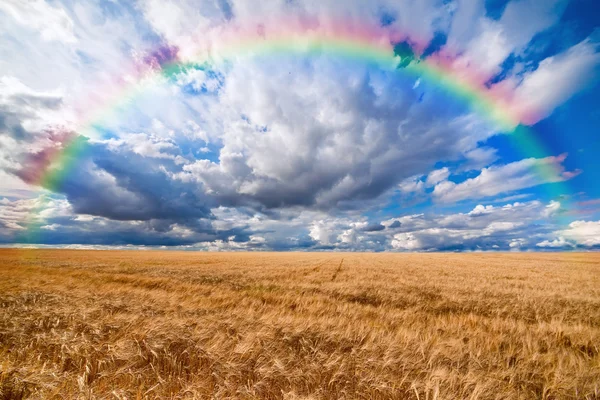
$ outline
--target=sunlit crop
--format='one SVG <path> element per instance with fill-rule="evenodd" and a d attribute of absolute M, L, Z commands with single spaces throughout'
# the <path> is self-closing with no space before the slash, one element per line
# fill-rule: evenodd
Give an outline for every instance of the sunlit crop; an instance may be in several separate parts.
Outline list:
<path fill-rule="evenodd" d="M 0 255 L 0 399 L 55 398 L 139 399 L 143 398 L 270 399 L 596 399 L 600 397 L 600 256 L 593 254 L 474 254 L 208 253 L 16 250 L 1 250 Z"/>

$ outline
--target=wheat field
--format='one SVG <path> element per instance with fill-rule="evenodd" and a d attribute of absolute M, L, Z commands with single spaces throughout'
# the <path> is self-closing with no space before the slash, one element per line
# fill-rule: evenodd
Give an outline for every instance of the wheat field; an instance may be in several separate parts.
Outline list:
<path fill-rule="evenodd" d="M 34 398 L 129 399 L 158 398 L 185 399 L 600 399 L 600 254 L 372 254 L 350 253 L 209 253 L 141 251 L 0 250 L 0 399 Z"/>

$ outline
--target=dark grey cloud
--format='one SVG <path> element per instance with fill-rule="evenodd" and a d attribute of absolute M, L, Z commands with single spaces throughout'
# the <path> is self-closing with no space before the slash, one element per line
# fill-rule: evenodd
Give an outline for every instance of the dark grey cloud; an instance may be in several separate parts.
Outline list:
<path fill-rule="evenodd" d="M 0 130 L 3 134 L 7 134 L 17 140 L 24 140 L 27 136 L 27 132 L 23 126 L 21 122 L 23 115 L 19 115 L 13 108 L 6 105 L 0 105 Z"/>
<path fill-rule="evenodd" d="M 398 228 L 401 227 L 401 223 L 397 220 L 395 220 L 387 227 L 390 229 Z"/>
<path fill-rule="evenodd" d="M 62 96 L 58 93 L 38 91 L 33 90 L 25 85 L 17 79 L 4 76 L 0 78 L 0 125 L 0 135 L 7 135 L 18 141 L 24 141 L 31 142 L 36 139 L 40 131 L 36 130 L 27 129 L 23 126 L 27 122 L 43 122 L 41 114 L 59 110 L 64 104 Z"/>
<path fill-rule="evenodd" d="M 144 221 L 122 221 L 103 217 L 78 214 L 66 199 L 61 200 L 55 197 L 54 199 L 30 199 L 9 201 L 4 198 L 0 206 L 0 243 L 41 243 L 55 245 L 79 244 L 90 245 L 144 245 L 185 246 L 203 242 L 226 241 L 244 243 L 250 241 L 251 232 L 246 227 L 238 226 L 227 228 L 216 228 L 212 219 L 193 218 L 188 220 L 174 219 L 152 219 Z"/>
<path fill-rule="evenodd" d="M 362 229 L 363 231 L 368 232 L 374 232 L 383 231 L 385 228 L 385 226 L 379 223 L 373 223 L 375 224 L 371 224 Z"/>
<path fill-rule="evenodd" d="M 166 171 L 179 168 L 172 160 L 166 159 L 157 160 L 127 151 L 112 151 L 103 143 L 89 143 L 84 151 L 88 154 L 79 159 L 77 168 L 65 171 L 64 178 L 56 190 L 64 193 L 76 212 L 85 214 L 96 215 L 118 220 L 139 220 L 162 219 L 184 220 L 192 218 L 210 218 L 211 199 L 203 194 L 202 188 L 171 179 Z"/>

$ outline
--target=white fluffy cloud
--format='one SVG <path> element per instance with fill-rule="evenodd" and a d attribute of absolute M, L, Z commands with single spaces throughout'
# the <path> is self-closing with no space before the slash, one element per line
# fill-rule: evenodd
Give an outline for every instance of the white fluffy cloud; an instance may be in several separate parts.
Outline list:
<path fill-rule="evenodd" d="M 555 157 L 548 157 L 541 159 L 530 158 L 504 165 L 488 167 L 483 169 L 477 177 L 468 179 L 460 183 L 455 183 L 448 180 L 438 183 L 433 192 L 433 197 L 440 202 L 454 202 L 463 200 L 490 197 L 501 193 L 510 192 L 535 186 L 546 183 L 560 182 L 571 178 L 579 173 L 579 171 L 570 172 L 565 170 L 561 163 L 565 160 L 566 154 Z M 543 175 L 539 174 L 541 170 L 545 171 Z"/>
<path fill-rule="evenodd" d="M 510 249 L 514 249 L 513 250 L 522 248 L 524 246 L 527 244 L 527 240 L 523 238 L 514 238 L 509 244 Z"/>
<path fill-rule="evenodd" d="M 561 205 L 560 202 L 552 200 L 545 208 L 542 214 L 545 217 L 550 217 L 556 214 L 561 209 Z"/>
<path fill-rule="evenodd" d="M 537 247 L 546 248 L 567 248 L 572 247 L 574 246 L 572 242 L 566 241 L 564 237 L 559 237 L 559 238 L 552 240 L 545 240 L 536 244 Z"/>
<path fill-rule="evenodd" d="M 452 214 L 416 214 L 389 219 L 381 222 L 382 229 L 370 229 L 365 220 L 354 222 L 346 218 L 331 218 L 318 220 L 313 223 L 310 233 L 311 237 L 323 245 L 344 249 L 348 244 L 352 244 L 351 248 L 362 248 L 395 250 L 402 251 L 419 251 L 465 249 L 471 250 L 482 249 L 492 250 L 496 249 L 513 250 L 530 248 L 529 240 L 523 238 L 522 234 L 527 231 L 535 237 L 545 237 L 544 231 L 532 233 L 531 230 L 536 221 L 547 219 L 547 206 L 535 200 L 527 203 L 515 203 L 502 206 L 478 205 L 469 212 Z"/>
<path fill-rule="evenodd" d="M 211 12 L 214 14 L 216 2 L 209 2 L 205 1 L 201 2 L 201 8 L 197 3 L 187 2 L 181 2 L 158 0 L 145 0 L 140 2 L 142 8 L 145 16 L 148 21 L 156 31 L 164 37 L 168 42 L 181 48 L 183 52 L 193 47 L 191 42 L 193 37 L 203 33 L 210 25 L 211 21 L 204 13 Z"/>
<path fill-rule="evenodd" d="M 494 20 L 487 17 L 485 3 L 475 0 L 459 0 L 452 3 L 454 8 L 454 16 L 448 38 L 448 46 L 462 55 L 454 62 L 453 67 L 459 71 L 476 71 L 481 84 L 500 72 L 503 61 L 512 53 L 518 54 L 522 52 L 533 37 L 558 22 L 566 4 L 565 0 L 550 0 L 546 1 L 532 0 L 511 1 L 507 5 L 499 20 Z"/>
<path fill-rule="evenodd" d="M 560 234 L 566 238 L 571 240 L 580 245 L 590 247 L 600 245 L 600 221 L 575 221 L 570 223 L 567 229 L 560 231 Z"/>
<path fill-rule="evenodd" d="M 426 193 L 431 195 L 434 200 L 441 203 L 452 203 L 471 199 L 489 198 L 500 194 L 513 192 L 543 184 L 561 182 L 577 176 L 581 171 L 566 171 L 562 164 L 566 158 L 566 154 L 540 159 L 530 158 L 503 165 L 495 165 L 482 169 L 476 177 L 466 179 L 461 182 L 457 183 L 449 179 L 451 175 L 450 169 L 446 167 L 430 172 L 426 177 L 420 176 L 412 176 L 402 181 L 398 187 L 401 193 L 410 196 L 419 196 L 424 199 Z M 557 213 L 560 204 L 553 201 L 546 209 L 547 217 Z M 458 175 L 464 172 L 459 170 Z M 432 191 L 426 189 L 433 187 Z"/>
<path fill-rule="evenodd" d="M 46 41 L 51 41 L 55 40 L 67 43 L 73 43 L 77 41 L 74 32 L 74 23 L 63 8 L 59 6 L 53 6 L 49 4 L 44 0 L 33 0 L 29 1 L 13 0 L 3 0 L 0 4 L 0 11 L 6 13 L 24 27 L 40 34 L 41 38 Z"/>
<path fill-rule="evenodd" d="M 425 184 L 428 186 L 434 186 L 438 184 L 440 182 L 445 180 L 450 176 L 450 172 L 448 168 L 446 167 L 430 172 L 426 179 Z"/>
<path fill-rule="evenodd" d="M 589 248 L 600 246 L 600 221 L 586 221 L 578 220 L 570 223 L 567 228 L 554 232 L 555 238 L 553 239 L 546 239 L 536 244 L 537 247 L 544 248 L 572 248 L 578 246 Z"/>
<path fill-rule="evenodd" d="M 470 212 L 445 215 L 427 216 L 423 214 L 397 218 L 400 223 L 396 228 L 391 228 L 390 232 L 393 236 L 389 243 L 392 249 L 411 251 L 466 249 L 472 250 L 483 249 L 492 250 L 499 249 L 503 250 L 525 248 L 529 242 L 520 236 L 523 232 L 531 229 L 531 225 L 536 221 L 544 218 L 544 205 L 536 201 L 508 204 L 501 207 L 478 205 Z M 388 227 L 391 221 L 382 223 Z"/>
<path fill-rule="evenodd" d="M 516 90 L 512 100 L 515 113 L 522 114 L 526 123 L 532 124 L 549 115 L 554 109 L 585 87 L 596 77 L 600 67 L 599 41 L 589 38 L 559 54 L 548 58 L 542 61 L 537 69 L 525 75 Z"/>
<path fill-rule="evenodd" d="M 391 244 L 392 248 L 402 250 L 407 250 L 411 251 L 418 250 L 423 250 L 423 244 L 413 233 L 409 232 L 407 233 L 399 233 L 394 235 Z"/>

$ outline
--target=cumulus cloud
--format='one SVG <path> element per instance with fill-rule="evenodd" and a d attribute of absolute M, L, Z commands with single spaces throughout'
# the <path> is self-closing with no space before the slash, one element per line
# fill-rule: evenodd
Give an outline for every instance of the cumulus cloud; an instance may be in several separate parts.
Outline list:
<path fill-rule="evenodd" d="M 101 216 L 113 219 L 122 220 L 174 219 L 205 218 L 210 216 L 210 201 L 199 188 L 190 187 L 180 181 L 171 179 L 169 171 L 181 169 L 176 156 L 172 159 L 160 157 L 157 163 L 156 158 L 129 151 L 126 147 L 112 152 L 106 144 L 93 142 L 88 144 L 86 151 L 92 156 L 80 161 L 80 168 L 64 171 L 63 180 L 57 190 L 65 194 L 77 212 Z M 165 153 L 158 153 L 161 157 Z"/>
<path fill-rule="evenodd" d="M 394 235 L 391 244 L 392 248 L 396 249 L 405 250 L 422 250 L 424 246 L 422 242 L 416 237 L 414 233 L 409 232 L 405 233 L 399 233 Z"/>
<path fill-rule="evenodd" d="M 216 229 L 210 219 L 198 219 L 188 220 L 160 218 L 156 219 L 123 221 L 94 215 L 80 214 L 66 198 L 41 196 L 36 198 L 11 200 L 4 198 L 0 200 L 0 243 L 41 243 L 63 245 L 75 243 L 89 245 L 124 245 L 128 244 L 139 245 L 189 245 L 202 242 L 213 242 L 236 237 L 230 241 L 247 242 L 250 236 L 243 228 L 235 227 L 228 229 Z"/>
<path fill-rule="evenodd" d="M 488 250 L 528 248 L 528 241 L 522 238 L 524 231 L 532 235 L 547 235 L 545 231 L 535 232 L 534 222 L 544 218 L 543 214 L 545 206 L 537 201 L 524 203 L 515 203 L 497 207 L 490 205 L 477 205 L 471 212 L 442 215 L 428 215 L 422 214 L 402 217 L 397 219 L 398 224 L 391 231 L 392 236 L 389 244 L 392 249 L 407 251 L 456 250 Z"/>
<path fill-rule="evenodd" d="M 403 193 L 407 194 L 411 194 L 416 193 L 414 194 L 422 193 L 425 187 L 424 183 L 420 178 L 420 176 L 413 176 L 402 181 L 398 186 L 399 190 Z"/>
<path fill-rule="evenodd" d="M 527 244 L 527 240 L 523 238 L 514 238 L 509 244 L 510 249 L 514 250 L 519 249 Z"/>
<path fill-rule="evenodd" d="M 370 230 L 364 228 L 366 221 L 353 221 L 346 218 L 331 218 L 314 221 L 310 233 L 312 239 L 329 248 L 412 251 L 498 249 L 513 249 L 530 248 L 528 241 L 522 238 L 523 233 L 539 230 L 535 235 L 545 235 L 549 233 L 538 227 L 534 228 L 535 222 L 544 219 L 544 205 L 536 200 L 528 203 L 518 203 L 508 204 L 500 207 L 479 205 L 469 212 L 452 214 L 414 214 L 379 222 L 385 229 Z"/>
<path fill-rule="evenodd" d="M 600 221 L 575 221 L 570 223 L 567 229 L 560 231 L 560 234 L 566 238 L 571 240 L 577 244 L 588 247 L 596 246 L 600 245 Z"/>
<path fill-rule="evenodd" d="M 535 245 L 542 248 L 565 248 L 574 247 L 573 243 L 566 241 L 564 237 L 559 237 L 559 238 L 552 240 L 545 240 L 540 242 Z"/>
<path fill-rule="evenodd" d="M 344 218 L 323 218 L 313 221 L 310 233 L 312 238 L 325 247 L 338 249 L 359 249 L 400 251 L 463 250 L 485 249 L 490 250 L 504 250 L 529 249 L 533 246 L 528 239 L 524 239 L 524 234 L 536 238 L 546 238 L 552 232 L 537 223 L 546 219 L 545 212 L 547 205 L 537 201 L 522 203 L 518 202 L 501 206 L 485 205 L 478 205 L 468 212 L 451 214 L 413 214 L 379 222 L 385 229 L 370 230 L 367 221 Z"/>
<path fill-rule="evenodd" d="M 559 182 L 567 180 L 577 175 L 581 171 L 566 171 L 562 165 L 566 158 L 566 154 L 540 159 L 530 158 L 504 165 L 490 167 L 482 169 L 479 175 L 459 183 L 446 180 L 437 184 L 433 192 L 433 197 L 440 202 L 455 202 L 467 199 L 483 198 L 497 195 L 501 193 L 510 192 L 535 186 L 542 184 Z M 544 170 L 544 175 L 540 174 L 539 170 Z"/>
<path fill-rule="evenodd" d="M 425 184 L 428 186 L 434 186 L 440 182 L 445 180 L 449 177 L 450 173 L 448 168 L 444 166 L 444 168 L 436 170 L 430 172 L 426 179 Z"/>
<path fill-rule="evenodd" d="M 537 201 L 508 204 L 502 206 L 478 205 L 468 212 L 449 214 L 414 214 L 373 222 L 358 214 L 334 216 L 319 211 L 285 212 L 273 215 L 265 214 L 248 209 L 219 207 L 211 210 L 213 217 L 187 220 L 160 218 L 122 221 L 100 216 L 78 213 L 75 207 L 65 198 L 39 198 L 22 200 L 0 199 L 0 224 L 3 228 L 0 243 L 36 243 L 41 237 L 46 244 L 66 244 L 75 242 L 80 244 L 115 245 L 133 244 L 154 246 L 158 245 L 185 246 L 190 249 L 229 250 L 274 249 L 278 250 L 323 249 L 377 251 L 403 251 L 502 250 L 531 249 L 530 239 L 538 248 L 551 246 L 553 231 L 537 222 L 546 220 L 546 205 Z M 593 245 L 596 232 L 588 225 L 572 224 L 570 231 L 560 232 L 571 242 L 577 238 L 582 245 Z"/>
<path fill-rule="evenodd" d="M 411 90 L 400 90 L 413 82 L 396 78 L 394 73 L 372 70 L 365 66 L 347 66 L 345 62 L 324 55 L 309 61 L 283 57 L 274 63 L 267 61 L 245 61 L 230 68 L 218 98 L 204 124 L 211 126 L 218 124 L 211 117 L 218 118 L 223 133 L 217 138 L 221 147 L 218 161 L 200 160 L 184 167 L 184 173 L 176 176 L 181 180 L 199 182 L 227 205 L 256 203 L 269 208 L 303 205 L 319 208 L 332 208 L 349 201 L 375 198 L 414 173 L 426 170 L 438 160 L 457 157 L 477 146 L 482 130 L 464 129 L 464 119 L 454 119 L 446 112 L 439 112 L 425 123 L 421 117 L 437 107 L 435 100 L 430 103 L 415 103 L 418 94 Z"/>
<path fill-rule="evenodd" d="M 546 248 L 565 249 L 578 247 L 585 248 L 598 248 L 600 245 L 600 221 L 587 221 L 579 220 L 571 222 L 565 229 L 562 229 L 554 232 L 554 238 L 547 239 L 537 243 L 536 246 L 542 248 Z"/>

